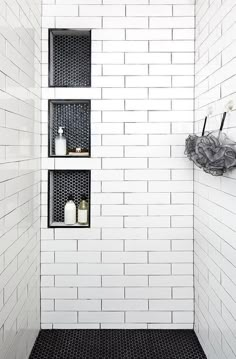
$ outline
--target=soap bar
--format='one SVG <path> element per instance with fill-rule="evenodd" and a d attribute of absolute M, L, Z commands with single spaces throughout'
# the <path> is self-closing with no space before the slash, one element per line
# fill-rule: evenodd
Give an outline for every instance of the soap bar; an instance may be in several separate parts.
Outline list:
<path fill-rule="evenodd" d="M 69 152 L 68 154 L 71 156 L 80 157 L 87 156 L 90 154 L 87 152 L 79 152 L 81 153 L 73 152 Z"/>
<path fill-rule="evenodd" d="M 89 154 L 88 150 L 84 148 L 84 149 L 79 147 L 74 149 L 69 150 L 69 155 L 72 156 L 88 156 Z"/>

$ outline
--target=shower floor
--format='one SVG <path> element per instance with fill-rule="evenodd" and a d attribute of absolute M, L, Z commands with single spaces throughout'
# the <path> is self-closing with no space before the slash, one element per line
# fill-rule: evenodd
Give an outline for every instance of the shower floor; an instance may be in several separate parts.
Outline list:
<path fill-rule="evenodd" d="M 41 330 L 31 353 L 30 359 L 134 359 L 138 358 L 143 359 L 207 359 L 193 330 Z"/>

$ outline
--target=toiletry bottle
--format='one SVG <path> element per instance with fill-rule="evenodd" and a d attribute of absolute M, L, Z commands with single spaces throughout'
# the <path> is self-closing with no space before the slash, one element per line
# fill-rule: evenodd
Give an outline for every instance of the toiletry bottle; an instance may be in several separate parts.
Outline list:
<path fill-rule="evenodd" d="M 80 202 L 78 210 L 78 223 L 83 225 L 87 225 L 88 223 L 88 202 L 86 200 L 86 196 L 83 195 Z"/>
<path fill-rule="evenodd" d="M 71 195 L 70 195 L 64 209 L 64 221 L 66 225 L 74 225 L 76 222 L 76 206 L 74 202 L 73 196 Z"/>
<path fill-rule="evenodd" d="M 63 127 L 60 126 L 58 130 L 58 136 L 56 136 L 55 141 L 55 155 L 58 156 L 65 156 L 67 153 L 67 146 L 66 139 L 63 135 Z"/>

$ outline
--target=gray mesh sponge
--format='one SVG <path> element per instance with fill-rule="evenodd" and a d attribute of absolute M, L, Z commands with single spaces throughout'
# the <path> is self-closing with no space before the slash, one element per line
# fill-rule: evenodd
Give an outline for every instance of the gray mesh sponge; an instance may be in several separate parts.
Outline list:
<path fill-rule="evenodd" d="M 230 140 L 222 131 L 226 115 L 225 112 L 222 121 L 220 130 L 209 133 L 206 135 L 204 135 L 205 128 L 202 136 L 191 135 L 186 139 L 185 152 L 189 159 L 193 161 L 198 167 L 203 168 L 204 171 L 214 176 L 222 176 L 224 173 L 233 168 L 236 167 L 236 143 Z M 205 121 L 206 124 L 206 118 Z"/>

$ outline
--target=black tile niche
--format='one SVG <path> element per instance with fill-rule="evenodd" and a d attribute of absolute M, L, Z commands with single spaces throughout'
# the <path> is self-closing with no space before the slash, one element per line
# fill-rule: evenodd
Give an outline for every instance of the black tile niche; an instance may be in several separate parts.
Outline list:
<path fill-rule="evenodd" d="M 49 170 L 48 173 L 48 227 L 55 228 L 90 228 L 90 217 L 91 177 L 91 170 Z M 89 204 L 89 216 L 88 225 L 83 225 L 77 224 L 70 226 L 64 225 L 64 208 L 68 198 L 69 194 L 73 195 L 76 206 L 78 208 L 82 196 L 85 195 Z"/>
<path fill-rule="evenodd" d="M 49 87 L 91 87 L 91 30 L 61 29 L 49 29 Z"/>
<path fill-rule="evenodd" d="M 90 157 L 91 149 L 90 139 L 91 135 L 90 125 L 91 119 L 91 100 L 49 100 L 48 106 L 49 110 L 48 119 L 49 117 L 48 126 L 49 141 L 48 145 L 49 157 L 55 157 L 55 139 L 58 134 L 59 125 L 60 126 L 64 127 L 64 135 L 67 141 L 67 149 L 68 151 L 79 147 L 87 150 L 87 152 L 83 152 L 79 154 L 79 157 L 86 157 Z M 71 155 L 71 157 L 77 157 L 77 155 L 75 156 Z M 68 153 L 66 157 L 70 157 Z"/>

